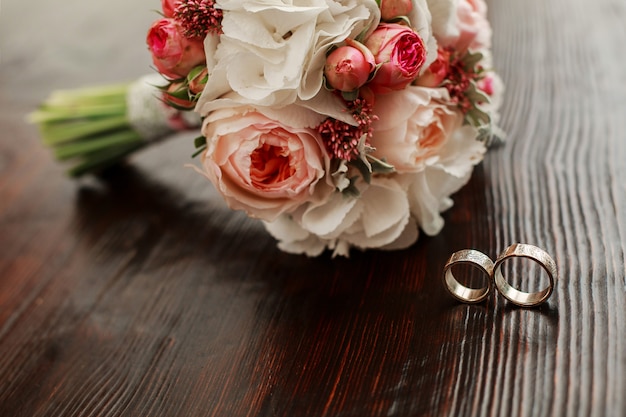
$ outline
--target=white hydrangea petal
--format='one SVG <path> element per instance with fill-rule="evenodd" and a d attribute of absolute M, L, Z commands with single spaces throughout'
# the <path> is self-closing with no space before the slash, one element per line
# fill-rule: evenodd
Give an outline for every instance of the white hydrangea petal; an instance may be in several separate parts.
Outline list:
<path fill-rule="evenodd" d="M 408 211 L 407 211 L 406 215 L 399 219 L 388 228 L 375 235 L 368 235 L 364 229 L 356 233 L 345 235 L 343 238 L 357 247 L 365 249 L 370 248 L 378 248 L 390 244 L 400 237 L 407 226 L 410 218 Z"/>
<path fill-rule="evenodd" d="M 404 228 L 401 234 L 396 239 L 389 243 L 380 247 L 380 249 L 385 250 L 399 250 L 408 248 L 416 242 L 419 236 L 419 230 L 415 220 L 413 217 L 410 217 L 408 222 Z"/>
<path fill-rule="evenodd" d="M 359 200 L 359 204 L 363 205 L 362 226 L 366 236 L 375 236 L 387 230 L 409 214 L 409 206 L 405 191 L 400 188 L 398 184 L 394 181 L 386 179 L 378 179 L 376 183 L 363 192 Z"/>
<path fill-rule="evenodd" d="M 310 233 L 301 227 L 288 215 L 283 214 L 271 222 L 265 221 L 263 223 L 266 229 L 271 235 L 277 239 L 288 243 L 292 242 L 305 240 L 309 237 Z"/>
<path fill-rule="evenodd" d="M 412 213 L 415 217 L 422 230 L 429 236 L 433 236 L 439 233 L 444 225 L 444 221 L 440 214 L 439 208 L 440 204 L 440 199 L 434 194 L 429 185 L 426 176 L 426 171 L 406 176 L 410 184 L 408 191 L 408 196 Z"/>
<path fill-rule="evenodd" d="M 345 221 L 346 217 L 356 204 L 358 200 L 353 198 L 347 198 L 342 194 L 336 192 L 331 195 L 327 201 L 320 205 L 310 207 L 304 212 L 300 220 L 303 227 L 308 230 L 312 231 L 321 236 L 330 234 L 334 231 Z"/>

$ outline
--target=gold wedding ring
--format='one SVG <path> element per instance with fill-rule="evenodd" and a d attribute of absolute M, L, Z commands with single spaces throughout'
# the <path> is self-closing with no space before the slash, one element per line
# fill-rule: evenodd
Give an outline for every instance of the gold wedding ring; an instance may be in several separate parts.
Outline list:
<path fill-rule="evenodd" d="M 493 261 L 486 255 L 479 251 L 471 249 L 466 249 L 453 253 L 450 257 L 444 267 L 443 274 L 444 285 L 451 295 L 463 302 L 468 303 L 478 303 L 484 300 L 488 295 L 492 286 L 492 281 L 491 277 L 494 266 Z M 476 289 L 467 287 L 461 284 L 453 275 L 452 268 L 459 264 L 468 264 L 479 269 L 487 275 L 487 285 Z"/>
<path fill-rule="evenodd" d="M 519 306 L 527 307 L 531 307 L 539 305 L 549 298 L 553 290 L 555 280 L 557 277 L 557 267 L 555 262 L 549 254 L 536 246 L 518 243 L 510 246 L 501 253 L 498 257 L 493 268 L 494 282 L 499 292 L 509 301 Z M 527 293 L 514 288 L 510 285 L 502 274 L 501 267 L 504 261 L 516 257 L 521 257 L 531 259 L 540 264 L 547 274 L 549 279 L 549 285 L 545 288 L 537 292 Z"/>

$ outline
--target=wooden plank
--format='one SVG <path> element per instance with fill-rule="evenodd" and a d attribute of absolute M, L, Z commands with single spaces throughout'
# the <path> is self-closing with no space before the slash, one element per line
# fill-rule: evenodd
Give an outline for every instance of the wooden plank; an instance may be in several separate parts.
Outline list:
<path fill-rule="evenodd" d="M 350 259 L 308 258 L 281 253 L 259 223 L 229 210 L 204 179 L 187 168 L 193 135 L 184 134 L 137 155 L 130 164 L 111 171 L 102 179 L 68 180 L 39 143 L 37 131 L 22 120 L 52 89 L 131 79 L 151 70 L 142 39 L 158 5 L 150 1 L 91 3 L 72 1 L 53 5 L 40 0 L 25 7 L 15 2 L 3 2 L 0 30 L 3 69 L 0 73 L 0 352 L 0 416 L 194 416 L 626 416 L 626 186 L 626 74 L 621 53 L 626 40 L 626 5 L 620 0 L 489 1 L 494 34 L 494 63 L 507 85 L 501 125 L 510 134 L 506 145 L 491 151 L 445 216 L 447 224 L 442 233 L 399 252 L 354 252 Z M 536 244 L 554 255 L 561 274 L 550 302 L 538 309 L 513 308 L 498 296 L 483 305 L 461 305 L 447 295 L 440 282 L 441 268 L 452 251 L 473 247 L 494 257 L 508 245 L 518 241 Z"/>

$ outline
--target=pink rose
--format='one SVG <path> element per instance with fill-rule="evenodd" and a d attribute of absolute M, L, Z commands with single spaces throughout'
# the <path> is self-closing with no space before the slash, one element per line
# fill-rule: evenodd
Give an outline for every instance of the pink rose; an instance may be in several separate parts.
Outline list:
<path fill-rule="evenodd" d="M 388 21 L 401 16 L 408 16 L 413 8 L 413 4 L 412 0 L 381 0 L 380 5 L 381 17 L 383 21 Z"/>
<path fill-rule="evenodd" d="M 190 39 L 185 37 L 180 26 L 175 20 L 166 18 L 155 21 L 149 30 L 147 37 L 147 43 L 152 56 L 153 62 L 159 72 L 165 76 L 172 79 L 176 79 L 187 76 L 191 69 L 200 64 L 205 62 L 205 56 L 204 52 L 203 41 L 198 38 Z"/>
<path fill-rule="evenodd" d="M 202 158 L 205 173 L 225 199 L 231 208 L 246 211 L 249 216 L 271 221 L 283 213 L 291 212 L 301 205 L 314 199 L 315 186 L 325 174 L 325 168 L 327 161 L 320 138 L 315 130 L 307 128 L 297 128 L 284 125 L 250 108 L 234 109 L 227 108 L 215 111 L 206 118 L 203 130 L 208 147 Z"/>
<path fill-rule="evenodd" d="M 170 18 L 174 17 L 174 13 L 176 8 L 181 1 L 182 0 L 162 0 L 161 3 L 162 3 L 162 7 L 163 15 L 166 17 Z"/>
<path fill-rule="evenodd" d="M 347 92 L 353 91 L 365 84 L 374 70 L 376 65 L 374 57 L 370 51 L 363 45 L 359 42 L 348 39 L 346 41 L 347 45 L 338 48 L 331 52 L 327 58 L 324 70 L 324 74 L 329 85 L 335 89 L 340 91 Z"/>
<path fill-rule="evenodd" d="M 417 172 L 423 170 L 428 159 L 435 158 L 454 132 L 463 125 L 463 113 L 443 104 L 448 98 L 447 90 L 440 88 L 436 89 L 412 86 L 400 91 L 378 97 L 373 112 L 380 117 L 373 125 L 373 136 L 370 140 L 371 145 L 377 150 L 374 155 L 385 160 L 394 166 L 398 173 Z"/>
<path fill-rule="evenodd" d="M 365 46 L 370 49 L 375 57 L 376 63 L 381 65 L 372 81 L 368 85 L 375 94 L 384 94 L 403 89 L 415 79 L 426 59 L 426 49 L 420 36 L 410 28 L 404 25 L 383 23 L 366 39 Z"/>

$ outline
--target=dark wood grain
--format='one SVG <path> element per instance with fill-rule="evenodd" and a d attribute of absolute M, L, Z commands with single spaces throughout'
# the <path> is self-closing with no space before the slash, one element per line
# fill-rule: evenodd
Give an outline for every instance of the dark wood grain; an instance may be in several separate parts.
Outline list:
<path fill-rule="evenodd" d="M 193 134 L 183 134 L 145 151 L 99 179 L 69 180 L 40 143 L 36 129 L 23 120 L 53 89 L 133 79 L 151 70 L 142 39 L 158 5 L 155 1 L 56 2 L 2 2 L 0 38 L 0 416 L 626 416 L 626 63 L 623 52 L 626 42 L 626 4 L 621 0 L 491 0 L 489 4 L 494 33 L 495 64 L 508 86 L 500 124 L 509 133 L 507 144 L 491 152 L 456 198 L 442 233 L 401 252 L 354 252 L 350 259 L 308 258 L 281 253 L 260 224 L 228 209 L 206 181 L 182 165 L 188 162 Z M 554 295 L 541 309 L 515 309 L 497 297 L 479 306 L 459 305 L 446 294 L 440 282 L 441 268 L 452 251 L 473 247 L 494 257 L 509 244 L 518 241 L 536 244 L 554 255 L 561 271 Z"/>

